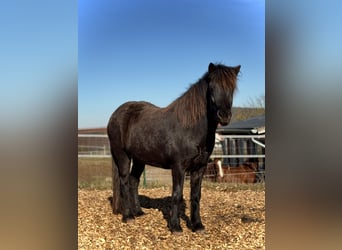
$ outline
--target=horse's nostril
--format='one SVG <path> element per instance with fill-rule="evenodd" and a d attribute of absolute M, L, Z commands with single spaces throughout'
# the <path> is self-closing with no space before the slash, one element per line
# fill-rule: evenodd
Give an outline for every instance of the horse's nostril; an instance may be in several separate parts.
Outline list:
<path fill-rule="evenodd" d="M 217 113 L 217 115 L 219 118 L 223 118 L 228 115 L 225 114 L 225 113 L 219 110 Z"/>
<path fill-rule="evenodd" d="M 221 111 L 223 110 L 218 110 L 217 113 L 217 117 L 218 121 L 222 124 L 220 125 L 226 125 L 230 122 L 231 118 L 231 114 L 230 110 L 229 112 Z"/>

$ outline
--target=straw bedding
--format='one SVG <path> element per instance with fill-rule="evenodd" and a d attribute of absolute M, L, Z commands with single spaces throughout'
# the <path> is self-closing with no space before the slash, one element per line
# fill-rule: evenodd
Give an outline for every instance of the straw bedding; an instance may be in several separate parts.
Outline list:
<path fill-rule="evenodd" d="M 193 233 L 187 226 L 186 222 L 189 218 L 189 187 L 185 187 L 184 191 L 185 207 L 185 215 L 182 216 L 181 223 L 183 230 L 181 234 L 171 234 L 167 227 L 166 217 L 169 210 L 171 190 L 168 186 L 148 189 L 140 189 L 139 193 L 144 215 L 127 224 L 121 222 L 121 215 L 113 215 L 108 198 L 112 195 L 110 190 L 78 190 L 78 249 L 85 249 L 265 249 L 265 192 L 248 190 L 231 191 L 202 187 L 201 211 L 202 221 L 206 228 L 205 233 Z"/>

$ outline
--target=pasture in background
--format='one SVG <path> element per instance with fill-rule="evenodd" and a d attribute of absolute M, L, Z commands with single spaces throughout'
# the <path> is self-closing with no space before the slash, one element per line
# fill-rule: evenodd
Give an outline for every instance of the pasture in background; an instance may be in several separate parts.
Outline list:
<path fill-rule="evenodd" d="M 78 188 L 90 190 L 110 190 L 112 187 L 112 171 L 111 158 L 98 158 L 94 157 L 90 158 L 83 157 L 78 159 Z M 146 166 L 146 183 L 144 183 L 144 175 L 141 176 L 140 184 L 139 188 L 171 187 L 172 184 L 171 171 L 150 166 Z M 215 182 L 211 181 L 209 176 L 204 176 L 202 186 L 208 188 L 224 191 L 235 191 L 248 189 L 258 191 L 264 190 L 265 186 L 264 182 L 252 184 L 236 183 L 229 183 Z M 189 186 L 189 178 L 186 177 L 185 184 Z"/>

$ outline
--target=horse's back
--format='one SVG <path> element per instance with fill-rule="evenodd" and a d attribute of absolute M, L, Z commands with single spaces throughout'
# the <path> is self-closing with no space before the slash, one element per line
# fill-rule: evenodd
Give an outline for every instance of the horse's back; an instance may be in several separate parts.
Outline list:
<path fill-rule="evenodd" d="M 123 104 L 116 109 L 111 116 L 107 127 L 109 137 L 113 132 L 113 128 L 119 126 L 123 128 L 127 128 L 129 124 L 138 120 L 140 119 L 145 110 L 150 109 L 157 109 L 158 107 L 148 102 L 142 101 L 131 101 Z"/>
<path fill-rule="evenodd" d="M 151 103 L 143 101 L 131 101 L 123 104 L 116 109 L 113 113 L 110 119 L 109 124 L 113 121 L 118 122 L 120 122 L 120 119 L 127 118 L 133 119 L 140 115 L 140 113 L 147 109 L 155 109 L 159 108 Z"/>
<path fill-rule="evenodd" d="M 126 142 L 133 127 L 146 117 L 146 114 L 154 111 L 159 109 L 158 107 L 148 102 L 142 101 L 131 101 L 123 104 L 116 109 L 111 116 L 108 123 L 107 128 L 107 133 L 110 141 L 111 147 L 116 146 L 121 148 L 125 147 Z"/>

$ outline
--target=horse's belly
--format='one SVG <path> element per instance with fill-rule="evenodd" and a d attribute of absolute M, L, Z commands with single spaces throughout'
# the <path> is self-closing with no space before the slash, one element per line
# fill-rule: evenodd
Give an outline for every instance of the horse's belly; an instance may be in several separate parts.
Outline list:
<path fill-rule="evenodd" d="M 155 147 L 148 143 L 144 143 L 144 144 L 137 145 L 139 144 L 133 145 L 131 146 L 128 151 L 129 151 L 133 158 L 139 160 L 139 161 L 149 165 L 156 166 L 156 167 L 169 168 L 167 162 L 167 158 L 164 151 L 159 147 Z"/>
<path fill-rule="evenodd" d="M 132 156 L 147 164 L 167 169 L 172 168 L 172 165 L 177 164 L 182 164 L 184 168 L 188 168 L 193 165 L 206 165 L 209 157 L 209 154 L 206 149 L 205 145 L 198 146 L 203 143 L 201 138 L 194 138 L 181 130 L 173 127 L 171 123 L 162 123 L 163 119 L 156 120 L 151 118 L 150 119 L 146 119 L 139 124 L 134 124 L 132 127 L 128 137 L 127 144 L 128 150 Z"/>
<path fill-rule="evenodd" d="M 209 153 L 202 150 L 197 147 L 184 147 L 184 145 L 172 145 L 169 143 L 165 142 L 161 144 L 145 143 L 142 145 L 136 145 L 131 147 L 129 151 L 131 152 L 132 157 L 146 164 L 166 169 L 170 169 L 175 164 L 181 164 L 185 168 L 189 168 L 206 165 L 209 157 Z"/>

